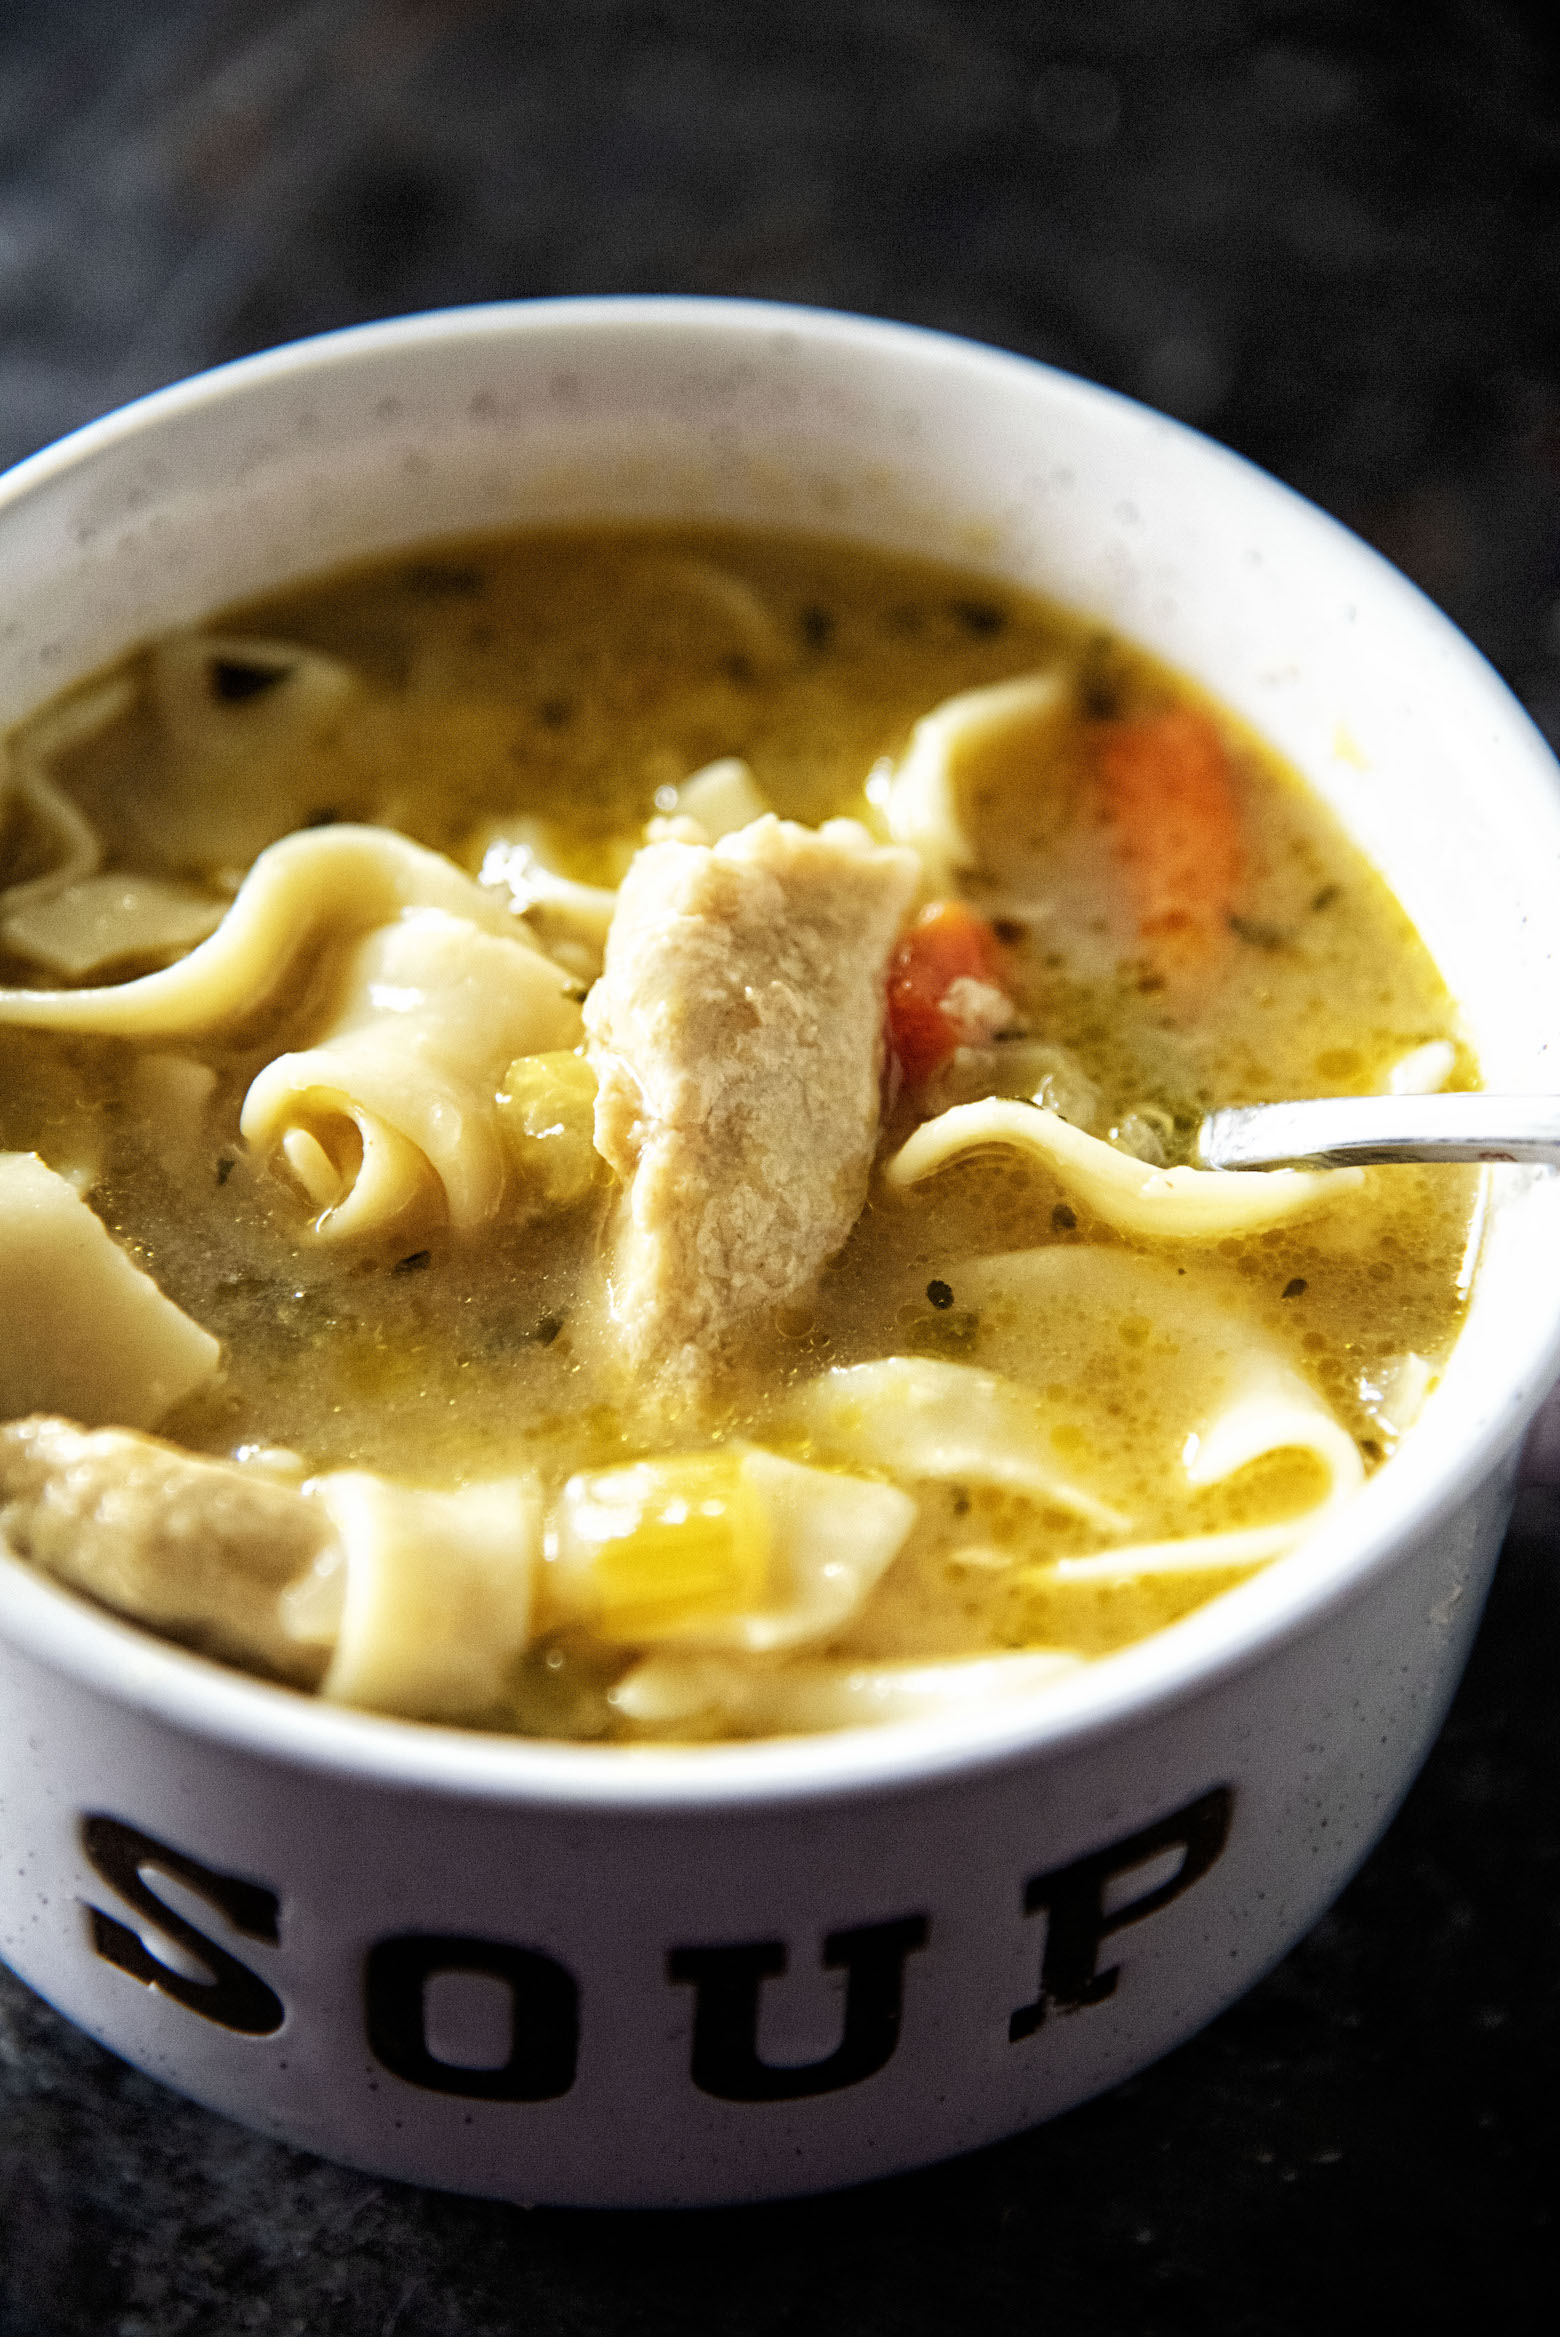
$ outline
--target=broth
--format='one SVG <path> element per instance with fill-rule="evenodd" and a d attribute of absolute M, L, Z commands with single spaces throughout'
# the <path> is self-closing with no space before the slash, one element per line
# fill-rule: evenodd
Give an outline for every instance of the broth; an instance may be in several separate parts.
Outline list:
<path fill-rule="evenodd" d="M 1205 693 L 1087 619 L 987 580 L 841 543 L 726 528 L 600 528 L 477 540 L 375 563 L 227 612 L 205 629 L 204 706 L 185 737 L 175 652 L 145 651 L 64 705 L 48 781 L 101 843 L 104 871 L 168 887 L 209 928 L 259 851 L 280 836 L 386 828 L 478 876 L 507 917 L 516 868 L 554 888 L 525 911 L 563 976 L 561 1016 L 592 986 L 591 904 L 567 887 L 617 888 L 656 816 L 678 822 L 689 776 L 739 757 L 760 808 L 805 826 L 851 818 L 877 837 L 915 827 L 895 791 L 933 707 L 1023 676 L 1056 677 L 1006 732 L 972 714 L 933 814 L 952 812 L 963 859 L 921 887 L 970 911 L 914 927 L 890 965 L 892 1060 L 866 1201 L 842 1245 L 675 1401 L 614 1356 L 612 1238 L 624 1207 L 613 1173 L 585 1148 L 567 1043 L 519 1052 L 561 1084 L 532 1130 L 524 1075 L 502 1111 L 504 1199 L 467 1223 L 426 1177 L 384 1222 L 336 1235 L 320 1197 L 369 1174 L 370 1137 L 297 1108 L 283 1151 L 240 1134 L 246 1100 L 277 1056 L 333 1043 L 342 953 L 327 934 L 244 1012 L 160 1038 L 0 1025 L 0 1147 L 70 1174 L 122 1252 L 221 1347 L 221 1366 L 143 1429 L 297 1499 L 366 1473 L 423 1494 L 524 1477 L 531 1490 L 528 1619 L 479 1691 L 325 1690 L 395 1711 L 544 1735 L 693 1739 L 822 1725 L 956 1695 L 962 1658 L 1033 1655 L 1014 1687 L 1040 1693 L 1046 1664 L 1103 1656 L 1191 1610 L 1279 1552 L 1407 1427 L 1455 1337 L 1477 1230 L 1474 1171 L 1379 1168 L 1250 1231 L 1144 1233 L 1114 1218 L 1091 1183 L 1015 1140 L 973 1139 L 912 1180 L 903 1148 L 919 1128 L 992 1095 L 1038 1102 L 1149 1171 L 1184 1164 L 1202 1114 L 1224 1102 L 1377 1091 L 1397 1076 L 1477 1085 L 1452 1002 L 1400 906 L 1294 771 Z M 744 1558 L 734 1467 L 748 1451 L 910 1498 L 909 1521 L 852 1605 L 806 1618 L 797 1573 L 779 1638 L 730 1623 L 770 1599 L 788 1492 Z M 226 1658 L 314 1685 L 344 1610 L 330 1537 L 291 1613 L 296 1667 L 209 1617 L 148 1607 L 67 1557 L 64 1579 Z M 50 818 L 18 794 L 0 856 L 0 982 L 65 992 L 4 902 L 50 866 Z M 264 706 L 297 651 L 319 654 L 319 701 L 248 755 L 215 727 Z M 970 1010 L 916 1001 L 938 949 L 967 952 Z M 579 1520 L 560 1489 L 596 1472 L 591 1501 L 636 1500 L 627 1537 Z M 92 969 L 105 991 L 181 958 L 155 936 Z M 8 1518 L 24 1553 L 52 1564 L 27 1502 L 11 1485 Z M 602 1571 L 633 1546 L 632 1597 Z M 687 827 L 651 850 L 711 848 Z M 663 1457 L 665 1481 L 612 1477 Z M 708 1493 L 705 1544 L 686 1522 Z M 706 1451 L 726 1474 L 685 1475 Z"/>

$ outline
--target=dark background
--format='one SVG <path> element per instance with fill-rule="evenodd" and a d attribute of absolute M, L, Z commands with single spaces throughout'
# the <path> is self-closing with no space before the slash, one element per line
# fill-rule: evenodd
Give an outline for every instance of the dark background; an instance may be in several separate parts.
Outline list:
<path fill-rule="evenodd" d="M 12 460 L 126 397 L 219 359 L 325 327 L 447 302 L 575 291 L 686 290 L 820 302 L 943 326 L 1050 359 L 1171 410 L 1271 468 L 1375 541 L 1456 616 L 1560 740 L 1560 35 L 1552 2 L 1425 0 L 1415 8 L 1280 0 L 646 0 L 147 0 L 17 0 L 0 14 L 0 456 Z M 1102 2102 L 967 2161 L 825 2201 L 682 2217 L 529 2213 L 381 2185 L 251 2138 L 124 2069 L 0 1973 L 0 2337 L 499 2337 L 768 2337 L 771 2332 L 1099 2331 L 1112 2337 L 1362 2328 L 1548 2327 L 1554 2302 L 1560 1931 L 1560 1495 L 1528 1492 L 1469 1678 L 1423 1781 L 1362 1876 L 1281 1970 L 1200 2038 Z"/>

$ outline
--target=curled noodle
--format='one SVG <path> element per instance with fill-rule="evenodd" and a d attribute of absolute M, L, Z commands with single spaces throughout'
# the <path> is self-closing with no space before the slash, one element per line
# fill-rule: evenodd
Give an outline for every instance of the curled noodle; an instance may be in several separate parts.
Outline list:
<path fill-rule="evenodd" d="M 0 1024 L 132 1039 L 187 1036 L 241 1023 L 267 1004 L 307 947 L 372 931 L 411 910 L 440 909 L 485 931 L 523 942 L 523 932 L 502 901 L 443 857 L 383 828 L 344 825 L 290 835 L 260 854 L 216 931 L 172 966 L 122 984 L 72 990 L 0 989 Z"/>
<path fill-rule="evenodd" d="M 962 1156 L 994 1146 L 1009 1146 L 1036 1159 L 1106 1224 L 1129 1234 L 1169 1239 L 1212 1240 L 1259 1232 L 1312 1211 L 1360 1187 L 1361 1170 L 1243 1172 L 1154 1167 L 1081 1130 L 1043 1106 L 992 1098 L 954 1107 L 920 1126 L 887 1164 L 883 1175 L 890 1189 L 903 1192 Z"/>
<path fill-rule="evenodd" d="M 239 1131 L 258 1151 L 280 1154 L 317 1207 L 316 1233 L 339 1238 L 386 1230 L 436 1181 L 453 1227 L 465 1231 L 496 1215 L 507 1180 L 497 1090 L 515 1058 L 573 1046 L 582 1033 L 580 1011 L 565 979 L 549 960 L 510 936 L 484 932 L 470 920 L 428 907 L 410 911 L 357 943 L 345 963 L 332 1026 L 317 1046 L 275 1057 L 254 1079 L 243 1103 Z"/>

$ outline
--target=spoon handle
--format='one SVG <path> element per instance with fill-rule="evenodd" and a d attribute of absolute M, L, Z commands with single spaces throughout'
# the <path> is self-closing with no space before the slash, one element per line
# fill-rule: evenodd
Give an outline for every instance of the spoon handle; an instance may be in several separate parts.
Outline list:
<path fill-rule="evenodd" d="M 1560 1096 L 1505 1096 L 1476 1092 L 1418 1096 L 1328 1098 L 1227 1108 L 1207 1116 L 1198 1134 L 1197 1159 L 1205 1167 L 1236 1169 L 1285 1165 L 1340 1166 L 1376 1163 L 1455 1161 L 1560 1164 Z"/>

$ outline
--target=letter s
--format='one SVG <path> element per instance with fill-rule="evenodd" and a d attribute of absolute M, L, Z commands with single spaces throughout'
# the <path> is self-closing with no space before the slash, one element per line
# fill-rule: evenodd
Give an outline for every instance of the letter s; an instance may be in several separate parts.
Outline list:
<path fill-rule="evenodd" d="M 251 1970 L 160 1899 L 143 1878 L 144 1866 L 162 1868 L 216 1908 L 238 1932 L 273 1945 L 278 1939 L 279 1897 L 265 1886 L 212 1869 L 110 1815 L 89 1813 L 80 1820 L 80 1840 L 91 1866 L 116 1893 L 208 1971 L 205 1980 L 177 1971 L 152 1955 L 132 1928 L 88 1902 L 86 1907 L 91 1943 L 97 1955 L 144 1986 L 154 1988 L 206 2019 L 244 2036 L 273 2035 L 283 2024 L 286 2010 L 280 1998 Z"/>

